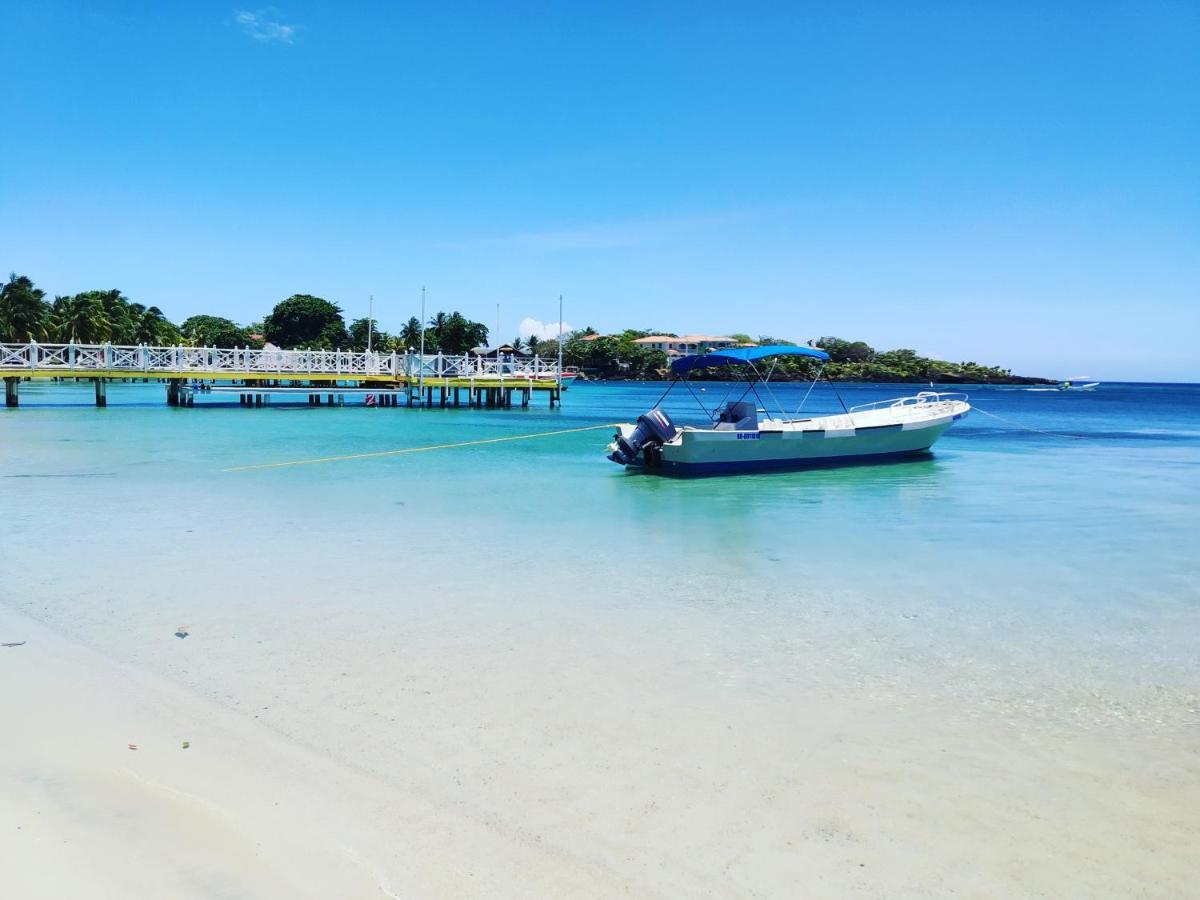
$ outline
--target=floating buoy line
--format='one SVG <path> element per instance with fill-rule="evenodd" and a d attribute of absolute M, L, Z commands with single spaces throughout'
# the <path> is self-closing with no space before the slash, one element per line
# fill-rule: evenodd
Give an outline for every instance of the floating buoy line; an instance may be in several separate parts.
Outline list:
<path fill-rule="evenodd" d="M 541 432 L 424 446 L 400 448 L 387 450 L 305 459 L 230 467 L 221 471 L 228 473 L 272 469 L 402 455 L 408 454 L 535 439 L 575 433 L 614 428 L 616 424 L 606 423 L 604 424 Z"/>

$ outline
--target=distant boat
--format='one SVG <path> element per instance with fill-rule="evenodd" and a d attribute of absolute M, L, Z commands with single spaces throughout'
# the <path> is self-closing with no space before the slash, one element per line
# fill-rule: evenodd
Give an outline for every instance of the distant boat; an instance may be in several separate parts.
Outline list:
<path fill-rule="evenodd" d="M 1080 376 L 1065 380 L 1054 386 L 1037 387 L 1027 388 L 1026 390 L 1032 392 L 1088 391 L 1092 391 L 1096 389 L 1100 386 L 1100 382 L 1089 381 L 1087 376 Z"/>
<path fill-rule="evenodd" d="M 718 410 L 711 428 L 678 427 L 659 406 L 640 416 L 635 424 L 620 424 L 608 451 L 609 459 L 628 468 L 663 474 L 686 476 L 801 468 L 813 466 L 879 462 L 927 452 L 946 429 L 971 411 L 966 395 L 922 391 L 916 395 L 856 406 L 842 414 L 809 418 L 759 418 L 757 384 L 765 381 L 753 363 L 778 356 L 800 356 L 828 360 L 826 352 L 813 348 L 789 346 L 766 346 L 730 349 L 678 358 L 671 365 L 676 385 L 689 371 L 725 365 L 738 365 L 748 368 L 748 385 L 740 398 L 726 402 Z M 743 399 L 752 392 L 756 401 Z"/>

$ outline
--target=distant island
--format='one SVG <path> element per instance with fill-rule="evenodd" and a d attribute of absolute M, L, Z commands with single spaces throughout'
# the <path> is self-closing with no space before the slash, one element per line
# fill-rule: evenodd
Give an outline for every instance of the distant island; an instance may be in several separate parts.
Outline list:
<path fill-rule="evenodd" d="M 423 346 L 426 352 L 456 355 L 472 352 L 558 358 L 559 340 L 522 337 L 489 348 L 489 328 L 456 312 L 436 312 L 426 324 L 412 316 L 394 335 L 380 329 L 376 320 L 361 317 L 347 324 L 337 303 L 313 295 L 297 294 L 280 301 L 260 320 L 244 326 L 222 317 L 198 313 L 175 325 L 155 306 L 136 303 L 116 289 L 85 291 L 49 299 L 27 276 L 12 274 L 0 290 L 0 342 L 66 342 L 261 348 L 267 343 L 286 349 L 332 349 L 405 353 Z M 818 373 L 833 381 L 940 383 L 1051 384 L 1051 379 L 1015 375 L 1007 368 L 926 358 L 909 349 L 879 351 L 864 342 L 826 336 L 806 342 L 829 353 L 830 361 L 822 367 L 816 360 L 793 358 L 777 359 L 772 375 L 776 380 L 809 380 Z M 768 335 L 679 335 L 647 328 L 604 335 L 589 327 L 563 335 L 562 362 L 597 380 L 655 380 L 670 377 L 670 359 L 690 353 L 702 353 L 729 347 L 797 343 Z M 719 380 L 735 377 L 733 372 L 713 368 L 705 377 Z"/>
<path fill-rule="evenodd" d="M 830 361 L 823 366 L 816 360 L 793 357 L 779 358 L 771 377 L 776 380 L 811 380 L 820 370 L 823 376 L 834 381 L 897 382 L 928 383 L 1053 384 L 1051 379 L 1013 374 L 1011 370 L 968 361 L 954 362 L 923 357 L 911 349 L 877 350 L 866 343 L 828 336 L 808 341 L 805 346 L 819 347 L 829 353 Z M 604 380 L 655 380 L 669 377 L 670 358 L 688 353 L 702 353 L 729 347 L 764 345 L 797 345 L 795 341 L 764 335 L 754 338 L 740 332 L 728 336 L 678 335 L 651 330 L 626 330 L 617 334 L 602 335 L 586 327 L 563 338 L 563 363 L 577 367 L 588 377 Z M 536 344 L 537 352 L 545 356 L 558 353 L 556 341 L 543 341 Z M 738 376 L 719 368 L 706 371 L 707 379 L 724 380 Z"/>

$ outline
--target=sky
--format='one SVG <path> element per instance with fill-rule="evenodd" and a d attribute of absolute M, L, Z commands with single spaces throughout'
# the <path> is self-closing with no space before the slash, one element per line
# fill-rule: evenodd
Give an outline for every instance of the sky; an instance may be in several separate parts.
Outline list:
<path fill-rule="evenodd" d="M 0 6 L 5 61 L 0 97 L 7 125 L 0 155 L 0 269 L 28 275 L 50 295 L 114 287 L 174 319 L 205 312 L 248 324 L 292 293 L 312 293 L 340 303 L 349 318 L 365 316 L 370 295 L 381 327 L 394 331 L 421 307 L 462 311 L 511 339 L 520 329 L 555 328 L 561 293 L 568 325 L 806 339 L 828 335 L 1050 376 L 1200 382 L 1200 2 L 1076 3 L 396 3 L 320 4 L 124 3 L 6 0 Z"/>

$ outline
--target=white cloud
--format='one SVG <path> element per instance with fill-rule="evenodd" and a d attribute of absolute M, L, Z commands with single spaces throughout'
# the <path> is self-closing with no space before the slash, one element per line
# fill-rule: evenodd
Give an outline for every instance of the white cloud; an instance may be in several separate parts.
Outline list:
<path fill-rule="evenodd" d="M 559 322 L 544 322 L 531 317 L 526 317 L 521 320 L 518 329 L 518 334 L 522 338 L 536 337 L 540 340 L 550 340 L 557 339 L 559 335 Z M 572 326 L 564 321 L 561 330 L 564 335 L 573 331 Z"/>
<path fill-rule="evenodd" d="M 235 10 L 234 21 L 246 34 L 255 40 L 266 43 L 275 43 L 292 44 L 299 30 L 299 26 L 285 23 L 279 10 L 271 7 L 251 11 L 247 10 Z"/>

